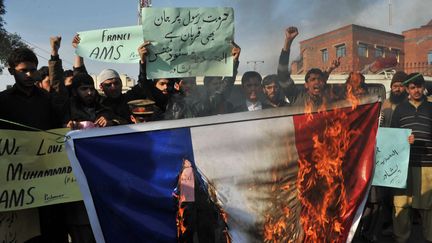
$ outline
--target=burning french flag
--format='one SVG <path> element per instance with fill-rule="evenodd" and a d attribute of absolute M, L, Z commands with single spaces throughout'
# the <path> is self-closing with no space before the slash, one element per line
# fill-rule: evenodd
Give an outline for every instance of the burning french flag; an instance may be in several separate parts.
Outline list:
<path fill-rule="evenodd" d="M 355 108 L 348 107 L 305 114 L 295 114 L 291 108 L 282 108 L 190 119 L 156 122 L 72 132 L 67 145 L 68 155 L 79 184 L 97 242 L 345 242 L 351 240 L 360 216 L 372 177 L 375 149 L 375 139 L 378 125 L 379 103 L 361 104 Z"/>

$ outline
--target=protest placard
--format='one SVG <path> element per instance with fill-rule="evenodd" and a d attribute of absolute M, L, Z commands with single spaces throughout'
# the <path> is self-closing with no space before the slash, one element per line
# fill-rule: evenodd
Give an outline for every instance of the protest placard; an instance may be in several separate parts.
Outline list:
<path fill-rule="evenodd" d="M 399 188 L 406 188 L 408 169 L 410 150 L 410 146 L 408 142 L 408 137 L 411 133 L 411 129 L 387 128 L 381 128 L 378 129 L 376 151 L 375 166 L 375 170 L 373 178 L 372 185 Z"/>
<path fill-rule="evenodd" d="M 98 61 L 117 63 L 137 63 L 140 59 L 137 50 L 139 46 L 143 43 L 143 34 L 141 26 L 127 26 L 129 27 L 108 28 L 88 31 L 78 32 L 81 41 L 76 49 L 76 54 L 82 57 Z"/>
<path fill-rule="evenodd" d="M 10 130 L 0 130 L 0 212 L 7 211 L 24 209 L 67 202 L 82 200 L 80 192 L 67 157 L 64 145 L 64 136 L 59 136 L 66 133 L 70 129 L 57 129 L 53 131 L 59 135 L 42 132 L 16 131 Z"/>
<path fill-rule="evenodd" d="M 233 59 L 231 56 L 231 42 L 233 41 L 234 29 L 234 13 L 232 8 L 142 8 L 142 22 L 144 39 L 152 44 L 148 46 L 149 52 L 147 59 L 147 75 L 148 79 L 157 78 L 189 77 L 198 76 L 232 76 L 233 72 Z"/>

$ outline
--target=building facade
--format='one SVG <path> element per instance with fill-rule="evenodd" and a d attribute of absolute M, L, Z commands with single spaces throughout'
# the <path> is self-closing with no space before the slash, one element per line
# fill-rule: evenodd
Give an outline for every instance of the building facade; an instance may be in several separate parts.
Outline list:
<path fill-rule="evenodd" d="M 402 35 L 356 25 L 348 25 L 340 28 L 314 37 L 300 42 L 300 59 L 292 62 L 291 69 L 293 74 L 304 74 L 311 68 L 319 68 L 323 70 L 327 69 L 336 58 L 341 57 L 341 66 L 333 72 L 338 73 L 348 73 L 352 71 L 361 71 L 382 69 L 388 66 L 394 66 L 394 70 L 403 70 L 409 73 L 411 72 L 420 71 L 424 73 L 430 72 L 429 68 L 432 64 L 432 21 L 427 24 L 415 29 L 404 31 Z"/>
<path fill-rule="evenodd" d="M 432 76 L 432 19 L 428 24 L 424 25 L 419 28 L 417 28 L 405 31 L 402 33 L 405 38 L 404 45 L 405 53 L 405 57 L 403 65 L 404 70 L 409 73 L 414 72 L 420 72 L 429 76 Z"/>

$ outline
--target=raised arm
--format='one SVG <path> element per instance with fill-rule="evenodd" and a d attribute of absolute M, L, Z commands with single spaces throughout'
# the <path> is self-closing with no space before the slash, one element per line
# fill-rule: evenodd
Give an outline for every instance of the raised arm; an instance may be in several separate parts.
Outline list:
<path fill-rule="evenodd" d="M 324 80 L 326 83 L 328 79 L 332 71 L 333 71 L 340 66 L 341 62 L 341 57 L 338 57 L 338 58 L 332 61 L 331 65 L 328 69 L 324 71 Z"/>
<path fill-rule="evenodd" d="M 147 46 L 150 45 L 150 42 L 146 41 L 138 47 L 138 52 L 140 57 L 140 61 L 139 78 L 138 76 L 139 81 L 137 82 L 146 83 L 151 83 L 151 80 L 148 80 L 146 74 L 147 76 L 146 69 L 146 59 L 148 52 Z"/>
<path fill-rule="evenodd" d="M 293 41 L 299 33 L 297 28 L 293 26 L 289 27 L 285 30 L 285 38 L 283 50 L 289 52 Z"/>
<path fill-rule="evenodd" d="M 138 80 L 137 84 L 125 93 L 125 100 L 128 101 L 136 99 L 141 99 L 148 98 L 150 95 L 151 86 L 153 85 L 151 80 L 147 80 L 146 73 L 146 58 L 148 51 L 149 50 L 145 47 L 150 44 L 149 42 L 145 42 L 138 47 L 137 51 L 140 57 L 139 68 L 139 73 Z"/>
<path fill-rule="evenodd" d="M 285 95 L 289 98 L 296 95 L 296 91 L 295 86 L 290 74 L 289 67 L 289 58 L 291 46 L 293 41 L 299 33 L 297 28 L 290 26 L 285 31 L 285 38 L 284 45 L 281 52 L 279 59 L 278 67 L 277 72 L 279 79 L 279 83 L 282 90 Z"/>
<path fill-rule="evenodd" d="M 74 74 L 79 73 L 88 73 L 85 67 L 83 58 L 81 56 L 77 55 L 75 55 L 73 68 Z M 76 34 L 73 39 L 72 42 L 72 46 L 75 50 L 77 48 L 80 42 L 80 39 L 79 34 Z"/>
<path fill-rule="evenodd" d="M 51 38 L 50 36 L 51 57 L 48 63 L 49 73 L 50 83 L 53 90 L 58 93 L 61 92 L 67 92 L 64 85 L 64 71 L 62 65 L 62 61 L 59 57 L 59 56 L 58 52 L 61 45 L 61 36 L 52 36 Z"/>
<path fill-rule="evenodd" d="M 223 86 L 221 90 L 221 95 L 227 100 L 230 95 L 234 86 L 235 81 L 238 73 L 239 61 L 241 50 L 240 46 L 238 45 L 234 42 L 232 42 L 232 45 L 231 54 L 233 58 L 233 76 L 224 77 L 223 82 Z"/>

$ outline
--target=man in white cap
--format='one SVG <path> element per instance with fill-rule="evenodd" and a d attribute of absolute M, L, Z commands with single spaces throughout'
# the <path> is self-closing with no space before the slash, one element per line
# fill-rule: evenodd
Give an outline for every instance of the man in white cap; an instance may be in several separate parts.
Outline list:
<path fill-rule="evenodd" d="M 131 123 L 130 118 L 130 112 L 129 107 L 127 103 L 132 100 L 138 99 L 142 99 L 146 98 L 146 91 L 139 84 L 135 86 L 130 90 L 123 94 L 122 91 L 122 82 L 119 74 L 115 70 L 111 69 L 103 69 L 99 75 L 97 79 L 101 81 L 99 86 L 105 95 L 101 100 L 101 104 L 111 109 L 116 114 L 118 123 L 123 124 Z"/>
<path fill-rule="evenodd" d="M 106 97 L 113 98 L 117 98 L 121 96 L 122 92 L 122 82 L 119 75 L 115 70 L 111 69 L 106 69 L 102 70 L 98 77 L 98 80 L 101 81 L 100 85 L 99 86 L 101 90 L 102 90 Z"/>
<path fill-rule="evenodd" d="M 122 93 L 122 82 L 119 75 L 115 70 L 111 69 L 105 69 L 98 75 L 98 79 L 100 82 L 99 87 L 103 92 L 105 96 L 102 98 L 101 103 L 104 106 L 110 108 L 114 112 L 117 117 L 116 119 L 119 124 L 126 124 L 130 122 L 128 122 L 129 116 L 129 109 L 125 97 Z"/>
<path fill-rule="evenodd" d="M 100 103 L 104 106 L 111 109 L 116 116 L 114 119 L 118 124 L 122 124 L 133 123 L 130 120 L 130 111 L 127 102 L 138 99 L 144 99 L 148 97 L 147 92 L 143 84 L 139 83 L 123 94 L 122 91 L 122 84 L 119 73 L 112 69 L 105 69 L 97 76 L 100 83 L 99 87 L 103 92 L 105 96 L 101 99 Z M 84 61 L 82 57 L 76 55 L 74 66 L 74 72 L 88 73 L 84 65 Z M 79 35 L 75 35 L 72 42 L 72 46 L 75 48 L 80 44 L 80 39 Z"/>

